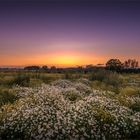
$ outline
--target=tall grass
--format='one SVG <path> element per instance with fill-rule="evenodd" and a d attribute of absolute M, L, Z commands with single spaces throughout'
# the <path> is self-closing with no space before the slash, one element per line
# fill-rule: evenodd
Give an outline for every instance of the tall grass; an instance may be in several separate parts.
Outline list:
<path fill-rule="evenodd" d="M 14 79 L 12 82 L 12 84 L 16 85 L 25 86 L 29 86 L 30 80 L 30 76 L 25 74 L 18 74 Z"/>
<path fill-rule="evenodd" d="M 115 72 L 104 70 L 100 70 L 96 71 L 91 74 L 90 73 L 89 80 L 94 81 L 93 83 L 97 86 L 104 89 L 105 91 L 105 89 L 109 90 L 108 89 L 117 93 L 119 92 L 119 88 L 122 84 L 123 83 L 123 79 L 121 78 L 120 74 L 119 74 Z"/>

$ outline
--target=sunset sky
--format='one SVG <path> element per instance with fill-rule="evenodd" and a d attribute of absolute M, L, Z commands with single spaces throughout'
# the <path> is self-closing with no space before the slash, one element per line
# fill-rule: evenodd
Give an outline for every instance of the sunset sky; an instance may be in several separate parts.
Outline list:
<path fill-rule="evenodd" d="M 0 66 L 14 66 L 37 65 L 45 65 L 52 66 L 50 65 L 63 66 L 69 66 L 104 63 L 111 58 L 119 58 L 123 61 L 129 58 L 136 58 L 140 63 L 140 2 L 137 0 L 114 0 L 110 1 L 106 0 L 102 1 L 103 0 L 64 0 L 66 1 L 58 0 L 1 0 L 0 3 Z"/>

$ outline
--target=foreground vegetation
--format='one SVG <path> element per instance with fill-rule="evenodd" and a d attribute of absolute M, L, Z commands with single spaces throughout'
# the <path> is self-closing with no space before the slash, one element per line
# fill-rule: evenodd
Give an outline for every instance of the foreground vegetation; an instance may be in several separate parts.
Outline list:
<path fill-rule="evenodd" d="M 80 73 L 75 73 L 51 74 L 43 72 L 30 72 L 26 71 L 16 72 L 1 72 L 0 75 L 0 139 L 36 139 L 38 140 L 47 139 L 98 139 L 96 140 L 105 139 L 109 140 L 116 139 L 139 139 L 140 131 L 140 74 L 120 74 L 104 70 L 98 70 L 91 73 L 84 74 Z"/>

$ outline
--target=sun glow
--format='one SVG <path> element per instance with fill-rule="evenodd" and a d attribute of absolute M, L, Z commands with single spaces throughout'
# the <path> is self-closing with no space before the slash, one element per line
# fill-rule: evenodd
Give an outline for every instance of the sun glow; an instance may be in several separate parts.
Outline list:
<path fill-rule="evenodd" d="M 51 62 L 54 63 L 59 64 L 57 65 L 69 66 L 78 64 L 80 62 L 80 58 L 78 56 L 74 56 L 62 55 L 63 56 L 59 56 L 51 58 Z"/>

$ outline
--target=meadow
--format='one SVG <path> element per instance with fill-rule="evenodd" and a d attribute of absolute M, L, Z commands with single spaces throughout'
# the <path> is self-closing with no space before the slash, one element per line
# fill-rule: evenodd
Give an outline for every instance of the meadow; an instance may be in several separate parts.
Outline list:
<path fill-rule="evenodd" d="M 0 139 L 11 139 L 15 140 L 24 139 L 35 139 L 39 140 L 46 139 L 73 139 L 114 140 L 131 140 L 133 139 L 138 140 L 140 133 L 140 74 L 126 73 L 118 73 L 105 70 L 97 70 L 86 74 L 78 72 L 74 73 L 48 73 L 44 71 L 26 71 L 0 71 Z"/>

